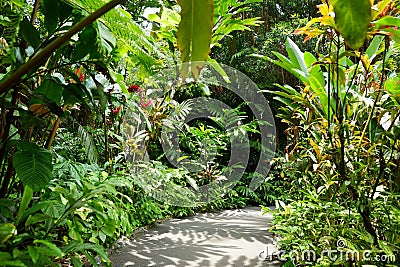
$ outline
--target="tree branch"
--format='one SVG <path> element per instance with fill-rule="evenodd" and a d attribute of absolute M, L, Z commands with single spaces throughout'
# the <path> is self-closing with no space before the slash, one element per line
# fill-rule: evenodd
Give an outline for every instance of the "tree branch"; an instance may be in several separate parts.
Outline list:
<path fill-rule="evenodd" d="M 13 73 L 5 80 L 0 83 L 0 95 L 5 93 L 20 82 L 21 78 L 31 70 L 39 65 L 55 51 L 65 43 L 73 36 L 87 26 L 93 23 L 97 19 L 109 11 L 116 6 L 125 0 L 113 0 L 103 6 L 83 19 L 78 23 L 70 28 L 67 32 L 59 37 L 49 44 L 35 55 L 27 62 L 18 69 Z"/>

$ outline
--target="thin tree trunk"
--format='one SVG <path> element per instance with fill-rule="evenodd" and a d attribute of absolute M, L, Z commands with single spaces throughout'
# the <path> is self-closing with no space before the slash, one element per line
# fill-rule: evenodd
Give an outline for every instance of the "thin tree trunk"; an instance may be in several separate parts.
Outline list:
<path fill-rule="evenodd" d="M 30 21 L 33 26 L 36 19 L 37 12 L 40 4 L 40 0 L 36 0 L 34 6 L 34 8 L 32 12 L 31 19 Z"/>

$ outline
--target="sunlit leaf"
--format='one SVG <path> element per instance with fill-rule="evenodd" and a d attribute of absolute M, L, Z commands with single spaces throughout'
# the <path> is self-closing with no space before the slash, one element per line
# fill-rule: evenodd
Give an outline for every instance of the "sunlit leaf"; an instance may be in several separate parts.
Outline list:
<path fill-rule="evenodd" d="M 207 60 L 210 51 L 213 23 L 214 5 L 212 0 L 205 0 L 201 1 L 195 0 L 178 0 L 178 3 L 181 7 L 181 20 L 177 34 L 177 40 L 179 49 L 181 52 L 181 56 L 182 62 L 201 62 Z M 194 77 L 198 77 L 201 67 L 198 63 L 191 66 Z"/>
<path fill-rule="evenodd" d="M 4 243 L 11 237 L 15 234 L 16 234 L 16 229 L 15 225 L 14 225 L 10 223 L 6 223 L 4 224 L 0 224 L 0 244 L 2 244 Z"/>
<path fill-rule="evenodd" d="M 400 77 L 398 76 L 390 78 L 386 81 L 384 86 L 386 90 L 392 98 L 394 100 L 399 104 L 400 104 Z"/>
<path fill-rule="evenodd" d="M 368 27 L 370 23 L 371 19 L 371 4 L 369 0 L 334 0 L 333 4 L 335 15 L 335 20 L 337 28 L 339 32 L 344 38 L 347 45 L 352 49 L 356 50 L 362 46 L 366 38 L 367 34 Z"/>
<path fill-rule="evenodd" d="M 301 52 L 298 46 L 289 38 L 287 38 L 286 43 L 286 49 L 290 58 L 291 62 L 296 68 L 301 69 L 305 76 L 308 77 L 308 72 L 307 67 L 304 60 L 304 56 L 303 52 Z"/>
<path fill-rule="evenodd" d="M 400 18 L 395 17 L 391 16 L 385 16 L 375 22 L 375 25 L 380 26 L 400 26 Z"/>

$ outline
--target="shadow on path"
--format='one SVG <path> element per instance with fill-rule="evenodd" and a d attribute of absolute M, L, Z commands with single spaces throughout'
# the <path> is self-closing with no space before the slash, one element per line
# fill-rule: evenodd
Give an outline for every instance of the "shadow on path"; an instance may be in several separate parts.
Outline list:
<path fill-rule="evenodd" d="M 219 267 L 232 266 L 236 267 L 250 266 L 282 266 L 277 262 L 272 263 L 259 258 L 267 247 L 272 245 L 272 235 L 268 230 L 269 223 L 272 219 L 271 215 L 262 216 L 261 207 L 248 207 L 244 209 L 228 210 L 215 213 L 199 214 L 188 218 L 168 220 L 152 227 L 132 240 L 124 247 L 110 257 L 114 267 L 129 267 L 134 266 L 145 267 L 149 266 L 190 267 L 205 267 L 212 266 Z"/>

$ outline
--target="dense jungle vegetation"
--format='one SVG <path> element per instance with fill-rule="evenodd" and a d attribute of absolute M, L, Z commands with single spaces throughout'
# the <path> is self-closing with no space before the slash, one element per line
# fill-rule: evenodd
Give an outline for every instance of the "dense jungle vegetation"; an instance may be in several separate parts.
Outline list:
<path fill-rule="evenodd" d="M 306 1 L 276 0 L 144 0 L 5 0 L 0 5 L 0 266 L 112 266 L 107 253 L 121 236 L 130 236 L 141 227 L 169 217 L 182 217 L 209 210 L 259 205 L 274 215 L 272 231 L 279 236 L 279 249 L 287 252 L 285 266 L 398 266 L 400 262 L 400 205 L 400 80 L 398 76 L 400 31 L 400 4 L 398 0 Z M 264 174 L 256 190 L 251 190 L 252 178 L 260 176 L 257 167 L 266 148 L 260 143 L 263 121 L 255 117 L 244 100 L 227 88 L 203 84 L 195 80 L 204 66 L 199 61 L 205 61 L 224 77 L 223 64 L 239 70 L 257 84 L 273 111 L 276 130 L 276 150 L 273 160 L 262 162 L 271 172 Z M 246 139 L 251 153 L 241 179 L 232 186 L 222 187 L 214 201 L 178 206 L 156 198 L 158 188 L 195 188 L 220 182 L 229 162 L 233 137 Z M 172 113 L 182 119 L 179 147 L 184 156 L 179 157 L 163 148 L 163 129 Z M 211 106 L 203 107 L 213 116 L 186 121 L 194 99 L 199 97 L 218 100 L 230 107 L 230 112 L 218 113 Z M 180 70 L 179 75 L 190 82 L 157 93 L 153 89 L 165 68 L 178 68 L 182 62 L 189 62 L 189 68 Z M 170 159 L 192 163 L 211 154 L 213 159 L 197 166 L 197 173 L 176 167 Z M 289 252 L 313 250 L 317 258 L 292 257 Z M 347 253 L 347 257 L 333 258 L 323 253 L 328 248 Z M 368 251 L 370 258 L 358 257 L 354 251 Z M 222 125 L 235 125 L 236 132 L 227 131 Z"/>

